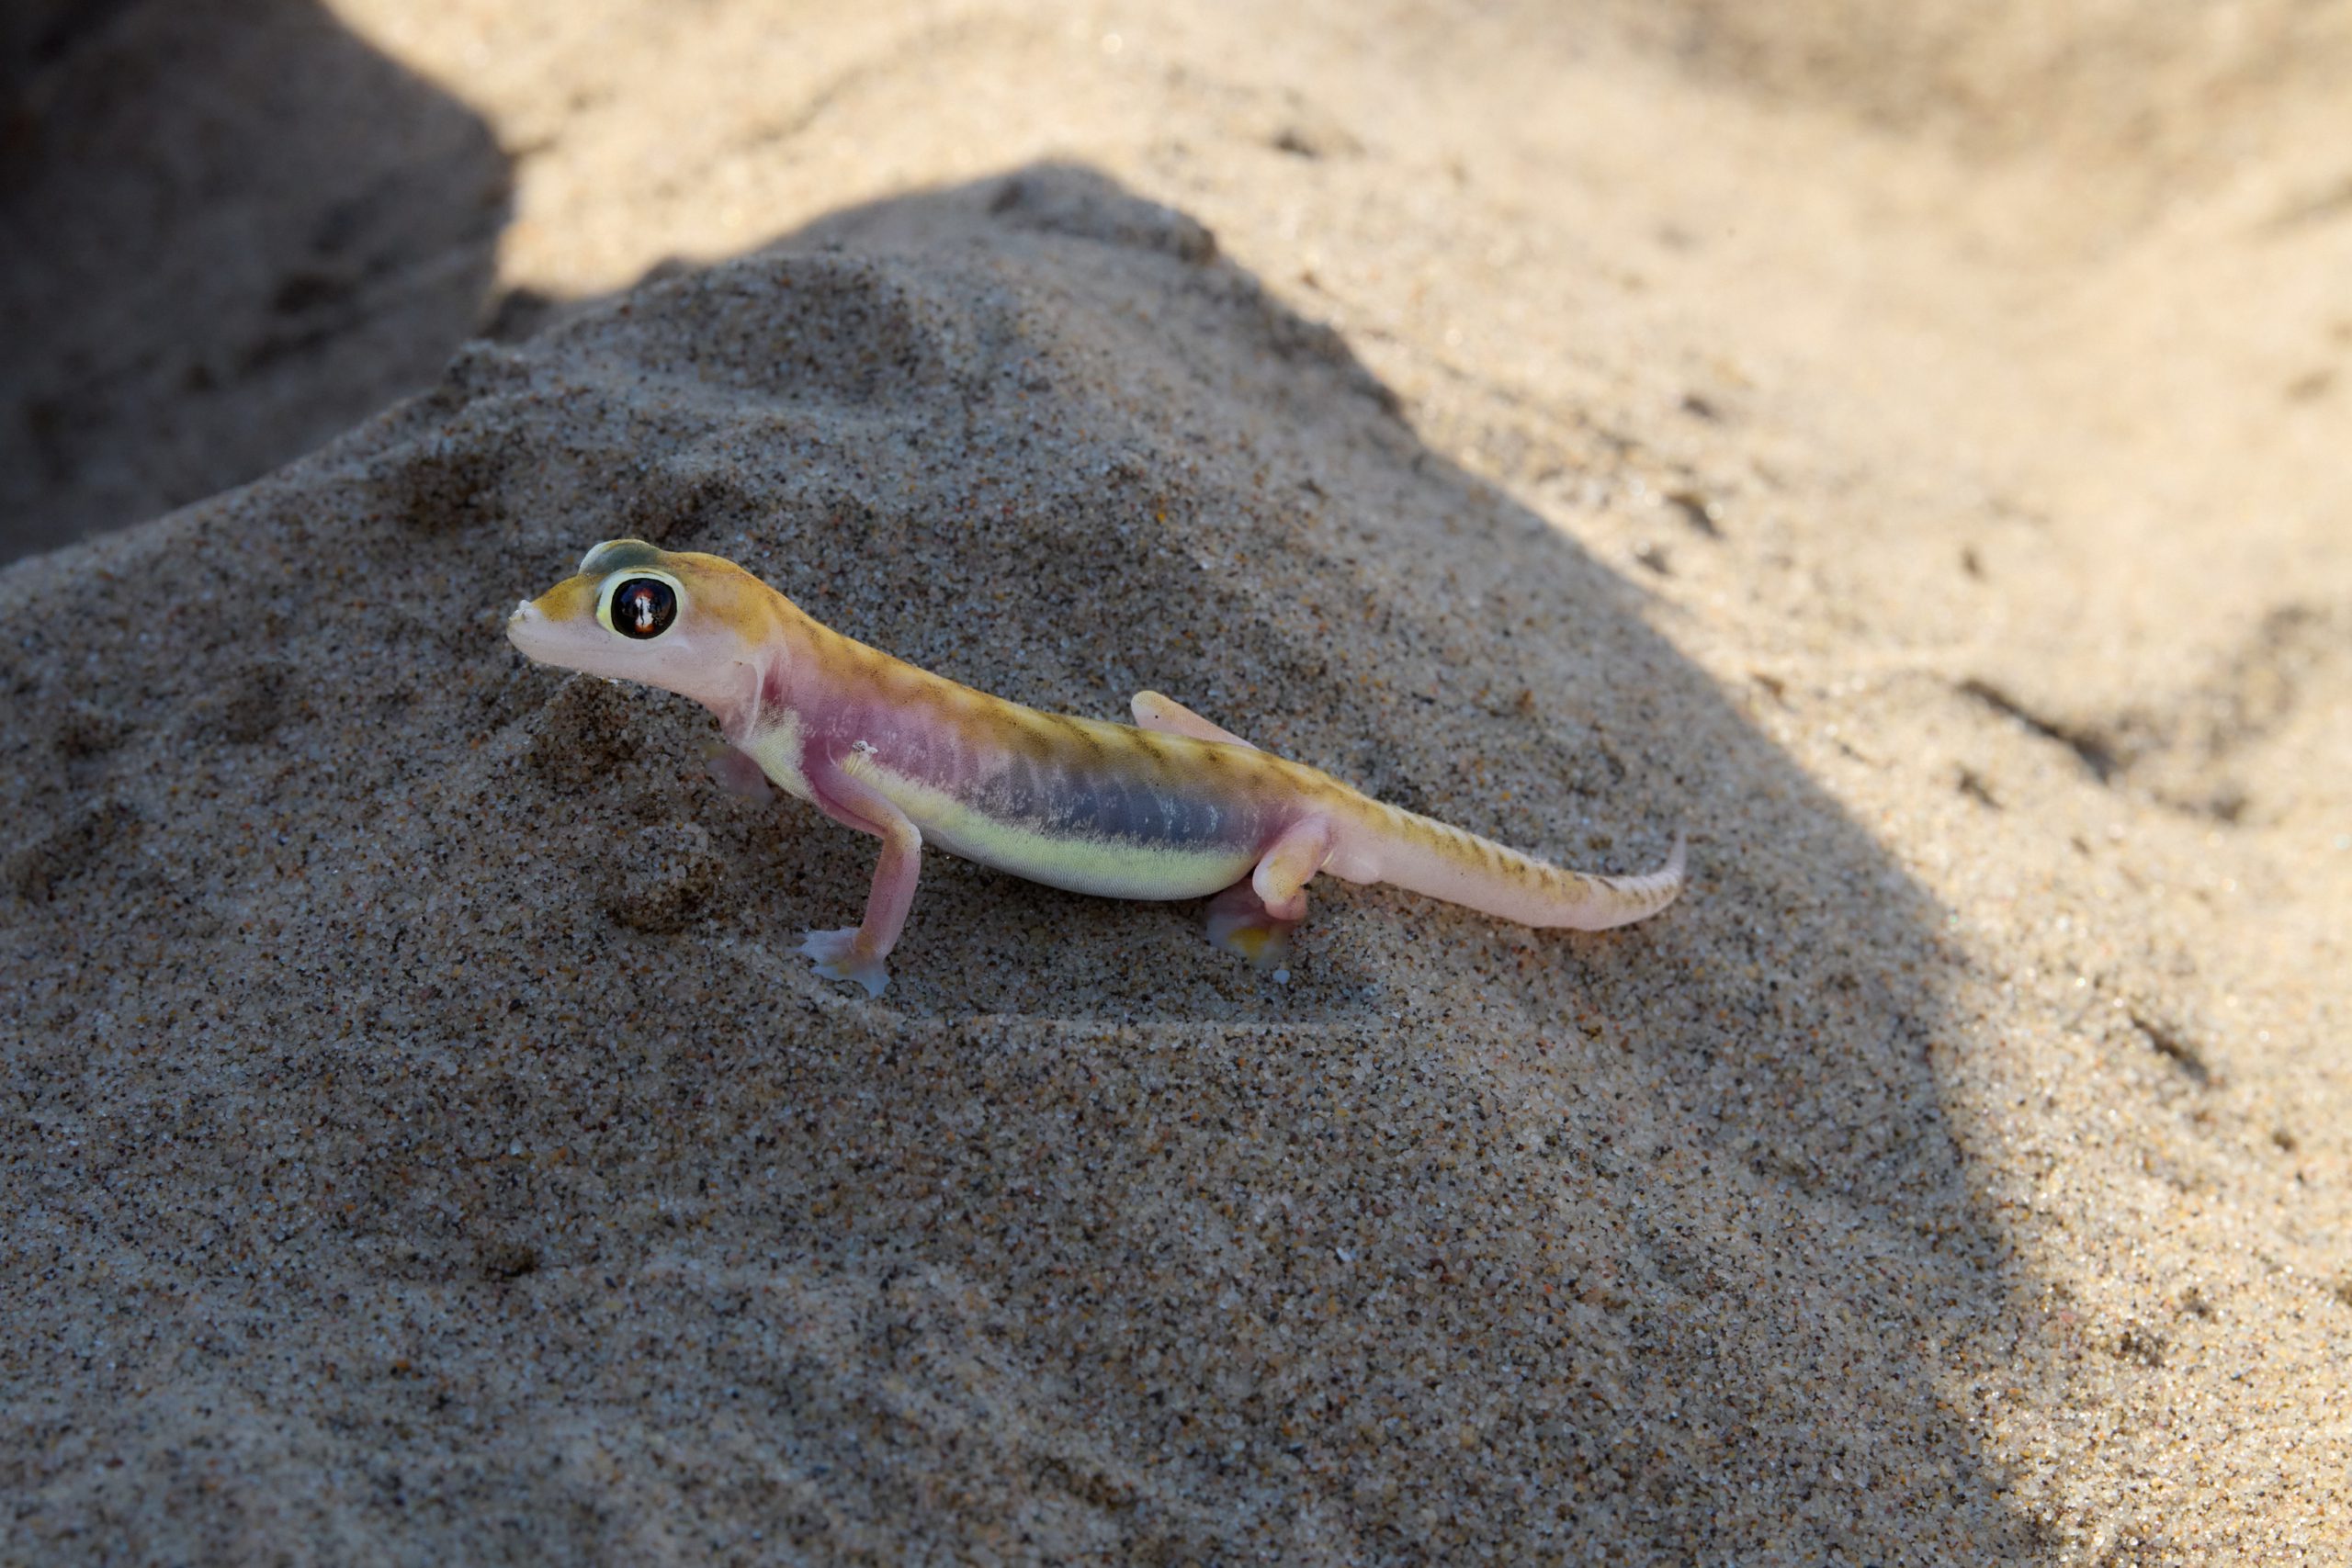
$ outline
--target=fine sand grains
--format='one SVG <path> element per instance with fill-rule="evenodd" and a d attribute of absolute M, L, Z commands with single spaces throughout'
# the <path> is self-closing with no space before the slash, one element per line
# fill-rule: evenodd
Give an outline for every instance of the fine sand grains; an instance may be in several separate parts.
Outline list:
<path fill-rule="evenodd" d="M 179 242 L 132 244 L 66 220 L 137 209 L 142 186 L 84 202 L 62 164 L 22 188 L 71 264 L 8 308 L 46 315 L 17 435 L 72 462 L 11 471 L 63 518 L 267 464 L 405 389 L 477 325 L 428 389 L 251 486 L 1 574 L 0 1560 L 2335 1562 L 2351 1558 L 2352 1082 L 2344 1054 L 2352 556 L 2342 547 L 2345 211 L 2334 23 L 2266 0 L 2184 42 L 2170 24 L 1939 5 L 1869 28 L 1826 0 L 1779 32 L 1687 2 L 1664 54 L 1616 54 L 1581 13 L 1198 6 L 1159 19 L 961 5 L 779 27 L 771 6 L 353 5 L 272 24 L 324 77 L 244 54 L 123 102 L 213 119 L 298 112 L 306 135 L 121 134 L 233 162 L 300 152 Z M 1203 942 L 1198 908 L 1083 900 L 933 855 L 884 999 L 818 979 L 793 949 L 860 908 L 874 852 L 795 803 L 752 807 L 702 777 L 707 717 L 680 700 L 526 667 L 499 636 L 506 609 L 615 535 L 732 556 L 845 633 L 1036 705 L 1115 717 L 1142 686 L 1390 800 L 1584 868 L 1643 870 L 1690 832 L 1693 887 L 1659 919 L 1601 936 L 1530 932 L 1393 892 L 1319 885 L 1287 986 Z M 58 56 L 74 92 L 123 93 L 141 39 L 219 23 L 133 7 Z M 205 236 L 232 254 L 300 259 L 249 290 Z M 1978 114 L 1976 139 L 1887 134 Z"/>

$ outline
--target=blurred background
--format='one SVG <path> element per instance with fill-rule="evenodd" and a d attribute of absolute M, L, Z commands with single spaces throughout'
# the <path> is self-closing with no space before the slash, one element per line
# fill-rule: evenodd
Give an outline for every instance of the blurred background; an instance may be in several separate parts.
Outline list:
<path fill-rule="evenodd" d="M 2309 548 L 2303 497 L 2341 479 L 2352 327 L 2352 139 L 2346 135 L 2352 6 L 2287 0 L 1729 4 L 1024 6 L 981 0 L 850 7 L 766 1 L 17 0 L 0 22 L 0 552 L 14 556 L 141 520 L 268 471 L 425 383 L 463 340 L 526 335 L 568 304 L 621 289 L 657 267 L 735 254 L 842 205 L 1059 157 L 1081 159 L 1205 220 L 1242 261 L 1372 355 L 1420 330 L 1431 290 L 1380 260 L 1386 236 L 1480 232 L 1486 314 L 1537 303 L 1577 328 L 1583 357 L 1717 358 L 1727 377 L 1798 366 L 1858 405 L 1828 411 L 1857 462 L 1895 461 L 1885 440 L 1923 437 L 1984 462 L 1985 483 L 2027 507 L 2149 505 L 2266 515 L 2248 543 L 2275 556 Z"/>

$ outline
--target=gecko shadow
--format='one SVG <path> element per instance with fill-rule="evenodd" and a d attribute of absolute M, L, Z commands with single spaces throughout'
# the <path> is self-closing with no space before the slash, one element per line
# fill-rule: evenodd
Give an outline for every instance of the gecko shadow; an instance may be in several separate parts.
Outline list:
<path fill-rule="evenodd" d="M 809 987 L 790 953 L 803 926 L 838 924 L 862 899 L 873 850 L 795 805 L 771 815 L 712 798 L 687 807 L 741 872 L 724 936 L 696 937 L 765 954 L 731 998 L 695 999 L 707 1074 L 667 1058 L 729 1128 L 792 1105 L 791 1156 L 763 1177 L 729 1166 L 728 1187 L 761 1192 L 718 1222 L 741 1247 L 918 1265 L 993 1303 L 985 1343 L 1051 1393 L 1052 1433 L 981 1444 L 1089 1455 L 1079 1506 L 1127 1547 L 1406 1557 L 1542 1543 L 1573 1556 L 1905 1554 L 1905 1519 L 1956 1523 L 1995 1557 L 2020 1550 L 2013 1519 L 1916 1347 L 1990 1318 L 2003 1291 L 1928 1055 L 1942 1032 L 1940 910 L 1649 626 L 1643 596 L 1540 517 L 1425 446 L 1346 344 L 1218 255 L 1206 230 L 1082 168 L 1044 167 L 840 212 L 761 253 L 637 291 L 623 320 L 594 311 L 500 361 L 515 396 L 548 365 L 613 399 L 614 454 L 648 451 L 603 517 L 512 518 L 501 550 L 541 563 L 616 534 L 735 557 L 829 624 L 926 667 L 1043 707 L 1113 715 L 1144 685 L 1388 799 L 1567 862 L 1641 870 L 1691 828 L 1695 886 L 1666 917 L 1606 937 L 1528 932 L 1408 896 L 1318 885 L 1303 964 L 1289 987 L 1272 987 L 1200 943 L 1193 911 L 1076 898 L 932 856 L 886 1006 L 820 1026 L 774 1023 L 774 994 Z M 901 1440 L 958 1477 L 969 1432 L 912 1421 Z M 648 785 L 614 777 L 609 807 Z"/>
<path fill-rule="evenodd" d="M 147 518 L 259 476 L 323 444 L 398 397 L 430 385 L 450 352 L 480 328 L 509 204 L 510 164 L 484 121 L 455 98 L 390 61 L 311 0 L 55 0 L 17 7 L 0 35 L 0 228 L 14 235 L 0 258 L 0 561 Z"/>

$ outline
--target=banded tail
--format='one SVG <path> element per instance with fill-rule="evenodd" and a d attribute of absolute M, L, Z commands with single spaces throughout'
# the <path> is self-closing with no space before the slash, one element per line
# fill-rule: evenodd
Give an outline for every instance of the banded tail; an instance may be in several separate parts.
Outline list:
<path fill-rule="evenodd" d="M 1667 863 L 1656 871 L 1625 876 L 1585 874 L 1550 864 L 1461 829 L 1377 802 L 1378 818 L 1367 825 L 1377 837 L 1371 848 L 1372 879 L 1529 926 L 1596 931 L 1628 924 L 1657 913 L 1674 901 L 1685 886 L 1686 850 L 1680 834 Z"/>

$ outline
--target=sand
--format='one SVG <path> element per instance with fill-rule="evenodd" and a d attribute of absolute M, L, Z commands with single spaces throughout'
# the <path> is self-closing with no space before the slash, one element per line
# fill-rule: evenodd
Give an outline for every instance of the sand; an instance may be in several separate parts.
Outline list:
<path fill-rule="evenodd" d="M 11 243 L 6 525 L 17 550 L 136 522 L 7 567 L 0 1183 L 0 1557 L 9 1561 L 2338 1562 L 2352 1555 L 2352 1066 L 2345 1039 L 2352 879 L 2352 460 L 2341 12 L 2264 3 L 2179 18 L 1951 5 L 1863 25 L 1842 6 L 1509 10 L 1196 7 L 1183 19 L 968 5 L 837 15 L 718 0 L 704 6 L 55 7 L 8 59 Z M 1037 705 L 1113 716 L 1144 686 L 1393 800 L 1589 869 L 1640 870 L 1690 832 L 1694 886 L 1657 920 L 1608 934 L 1532 933 L 1395 892 L 1321 885 L 1287 984 L 1212 950 L 1195 908 L 1085 900 L 933 855 L 884 998 L 818 979 L 793 948 L 855 914 L 872 853 L 798 805 L 752 806 L 702 776 L 708 718 L 681 700 L 525 666 L 499 636 L 505 609 L 615 535 L 732 555 L 841 630 Z M 328 86 L 237 92 L 321 58 Z"/>

